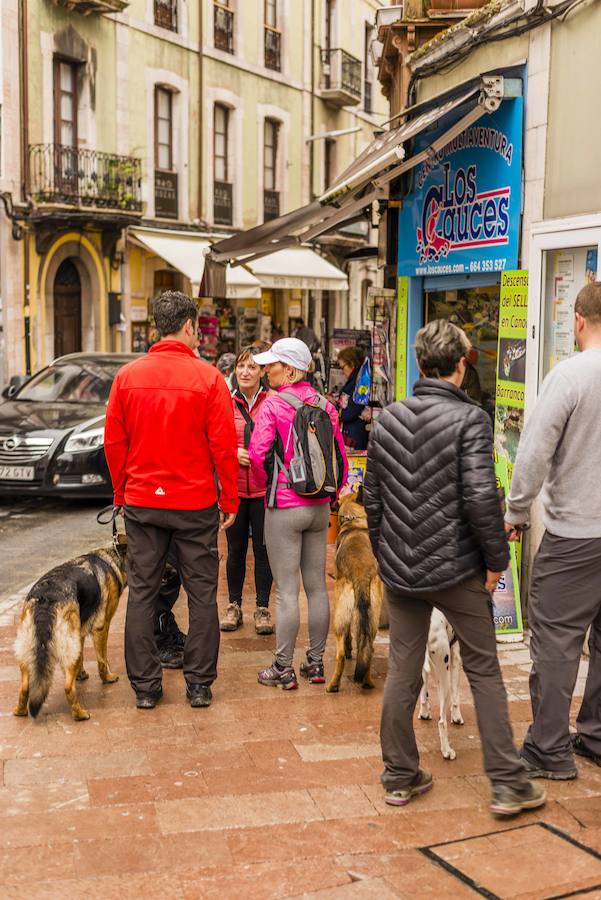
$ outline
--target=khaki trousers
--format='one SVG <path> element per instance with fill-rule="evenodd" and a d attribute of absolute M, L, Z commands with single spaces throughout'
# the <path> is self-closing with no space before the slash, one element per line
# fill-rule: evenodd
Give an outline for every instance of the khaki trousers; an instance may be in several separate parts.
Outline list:
<path fill-rule="evenodd" d="M 418 772 L 419 758 L 413 725 L 414 711 L 422 684 L 422 675 L 432 608 L 436 606 L 447 618 L 459 640 L 464 670 L 472 691 L 484 758 L 485 771 L 493 784 L 504 784 L 518 788 L 526 784 L 525 770 L 514 745 L 506 695 L 497 655 L 491 598 L 480 579 L 472 578 L 448 589 L 419 595 L 405 595 L 386 588 L 390 619 L 390 653 L 388 674 L 385 687 L 381 723 L 381 743 L 385 768 L 381 780 L 387 790 L 406 789 Z"/>

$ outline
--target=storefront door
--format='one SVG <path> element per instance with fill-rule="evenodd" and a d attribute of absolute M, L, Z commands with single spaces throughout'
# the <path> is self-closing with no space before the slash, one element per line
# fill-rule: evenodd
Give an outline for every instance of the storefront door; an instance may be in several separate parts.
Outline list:
<path fill-rule="evenodd" d="M 82 348 L 81 284 L 79 274 L 76 267 L 72 261 L 67 258 L 59 267 L 55 278 L 54 287 L 54 355 L 57 357 L 72 353 L 81 352 Z"/>
<path fill-rule="evenodd" d="M 500 286 L 494 283 L 489 285 L 450 288 L 426 285 L 424 292 L 424 321 L 428 322 L 437 319 L 447 319 L 464 330 L 473 347 L 473 354 L 469 357 L 465 380 L 462 387 L 473 399 L 482 404 L 492 417 L 494 413 L 494 402 L 496 381 Z"/>

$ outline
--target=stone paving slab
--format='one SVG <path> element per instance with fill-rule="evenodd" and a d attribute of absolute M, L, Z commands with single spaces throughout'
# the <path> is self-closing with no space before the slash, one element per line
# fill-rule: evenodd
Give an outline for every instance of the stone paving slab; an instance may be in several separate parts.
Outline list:
<path fill-rule="evenodd" d="M 192 710 L 186 703 L 181 672 L 164 672 L 164 700 L 153 712 L 137 711 L 126 677 L 123 657 L 124 597 L 110 633 L 109 658 L 122 679 L 111 687 L 100 684 L 91 647 L 84 654 L 90 679 L 80 686 L 82 699 L 93 715 L 88 722 L 74 723 L 69 716 L 59 676 L 37 721 L 11 716 L 18 688 L 18 673 L 11 653 L 21 595 L 0 599 L 0 897 L 22 900 L 81 898 L 182 898 L 325 900 L 376 898 L 476 898 L 475 883 L 483 884 L 493 897 L 534 900 L 582 890 L 587 898 L 601 895 L 601 812 L 601 770 L 580 759 L 578 781 L 549 784 L 547 808 L 520 818 L 519 823 L 494 821 L 488 812 L 489 786 L 485 779 L 473 707 L 465 677 L 461 686 L 465 726 L 449 728 L 457 759 L 449 763 L 440 754 L 436 721 L 415 723 L 423 765 L 435 775 L 434 790 L 401 810 L 385 805 L 380 782 L 379 715 L 388 656 L 388 633 L 380 631 L 375 647 L 375 691 L 366 692 L 352 682 L 353 663 L 348 662 L 339 695 L 327 695 L 322 687 L 303 683 L 297 692 L 284 693 L 258 686 L 255 672 L 270 661 L 275 639 L 254 634 L 250 604 L 243 629 L 223 636 L 219 678 L 214 687 L 214 704 L 208 709 Z M 529 721 L 528 642 L 499 648 L 516 739 L 523 737 Z M 464 879 L 438 865 L 422 851 L 432 846 Z M 306 605 L 303 601 L 297 665 L 307 639 Z M 589 854 L 540 826 L 545 823 L 594 851 Z M 184 596 L 176 609 L 182 628 L 187 623 Z M 588 665 L 582 662 L 576 693 L 581 695 Z M 329 639 L 325 666 L 331 671 L 335 649 Z M 218 601 L 226 604 L 223 578 Z"/>

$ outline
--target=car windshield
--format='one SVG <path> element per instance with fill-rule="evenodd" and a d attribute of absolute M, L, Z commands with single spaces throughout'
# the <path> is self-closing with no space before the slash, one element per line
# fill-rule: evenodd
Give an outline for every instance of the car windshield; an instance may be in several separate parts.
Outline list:
<path fill-rule="evenodd" d="M 82 363 L 71 362 L 52 365 L 37 374 L 19 390 L 15 398 L 21 401 L 54 402 L 107 403 L 111 386 L 116 373 L 124 363 L 112 360 L 105 360 Z"/>

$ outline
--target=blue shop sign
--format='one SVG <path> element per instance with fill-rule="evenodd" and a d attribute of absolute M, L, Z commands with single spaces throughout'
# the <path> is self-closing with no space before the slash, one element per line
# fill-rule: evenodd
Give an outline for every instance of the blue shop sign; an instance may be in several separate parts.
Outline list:
<path fill-rule="evenodd" d="M 399 218 L 398 276 L 419 276 L 492 272 L 518 268 L 519 230 L 521 207 L 522 135 L 522 97 L 503 101 L 497 112 L 486 115 L 450 142 L 437 154 L 414 170 L 414 192 L 404 199 Z M 418 137 L 413 153 L 422 150 L 450 125 L 446 121 L 435 131 Z"/>

